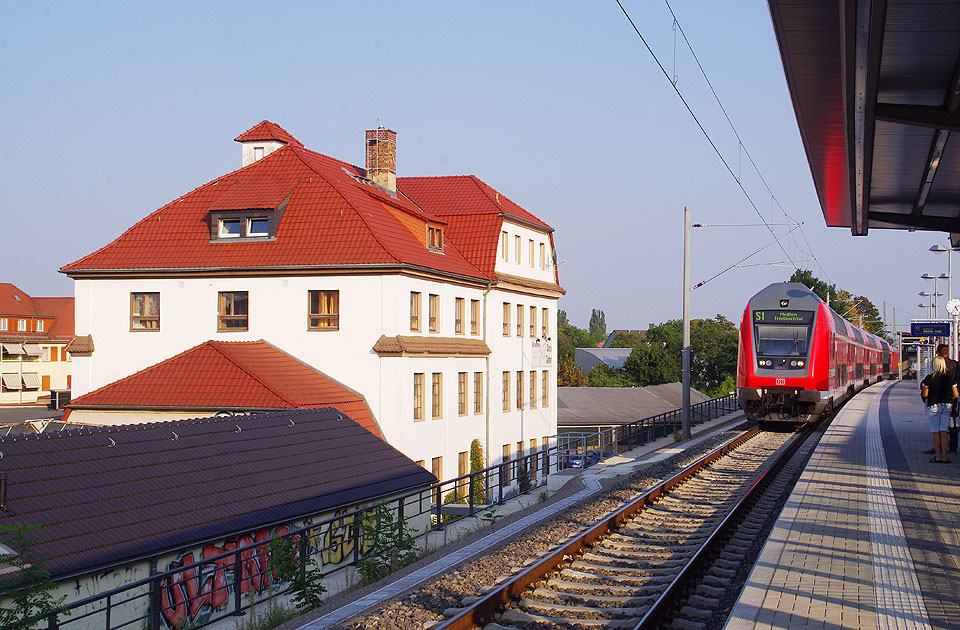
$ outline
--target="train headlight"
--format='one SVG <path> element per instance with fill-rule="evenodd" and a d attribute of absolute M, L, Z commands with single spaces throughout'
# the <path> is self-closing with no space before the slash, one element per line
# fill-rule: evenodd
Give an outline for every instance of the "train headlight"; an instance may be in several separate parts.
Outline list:
<path fill-rule="evenodd" d="M 797 362 L 797 364 L 799 367 L 803 367 L 805 363 L 803 363 L 805 362 L 801 360 Z"/>
<path fill-rule="evenodd" d="M 791 367 L 795 367 L 797 366 L 797 362 L 798 361 L 794 360 L 790 362 Z"/>

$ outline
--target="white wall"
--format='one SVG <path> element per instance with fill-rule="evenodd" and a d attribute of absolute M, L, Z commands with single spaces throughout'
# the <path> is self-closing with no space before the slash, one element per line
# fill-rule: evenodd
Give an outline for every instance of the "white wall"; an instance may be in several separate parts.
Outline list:
<path fill-rule="evenodd" d="M 513 223 L 506 217 L 502 224 L 498 245 L 495 272 L 525 277 L 546 282 L 555 282 L 553 254 L 549 233 L 535 230 L 527 226 Z M 508 245 L 507 260 L 504 259 L 503 232 L 508 232 Z M 545 268 L 540 267 L 540 244 L 544 244 L 545 252 Z M 529 255 L 529 240 L 534 240 L 534 258 L 532 266 Z M 518 258 L 516 248 L 516 236 L 520 236 L 520 253 Z"/>
<path fill-rule="evenodd" d="M 549 307 L 549 337 L 556 335 L 556 299 L 493 290 L 486 293 L 484 288 L 403 275 L 342 276 L 84 280 L 76 280 L 76 335 L 92 334 L 95 347 L 92 357 L 74 357 L 73 397 L 77 397 L 211 339 L 228 341 L 265 340 L 364 395 L 388 442 L 430 470 L 432 457 L 443 456 L 443 478 L 458 475 L 458 453 L 469 450 L 471 439 L 481 439 L 490 463 L 499 461 L 502 445 L 536 438 L 539 448 L 543 436 L 556 434 L 556 366 L 534 364 L 528 319 L 530 306 L 537 306 L 536 338 L 540 337 L 541 308 Z M 372 348 L 382 334 L 485 339 L 493 352 L 489 358 L 380 357 Z M 515 392 L 511 391 L 511 412 L 501 411 L 501 372 L 511 370 L 511 390 L 515 387 L 516 371 L 524 370 L 527 390 L 530 369 L 537 369 L 539 390 L 544 368 L 550 371 L 550 406 L 543 408 L 538 390 L 536 409 L 529 409 L 526 391 L 523 410 L 515 410 Z M 335 331 L 307 331 L 308 290 L 340 290 L 340 329 Z M 248 330 L 243 332 L 217 332 L 218 291 L 247 291 L 249 300 Z M 130 292 L 160 292 L 160 330 L 129 330 Z M 515 321 L 511 321 L 511 337 L 502 337 L 502 302 L 510 301 L 514 318 L 517 303 L 525 305 L 524 337 L 516 338 Z M 413 373 L 424 372 L 425 421 L 413 422 Z M 430 418 L 431 373 L 443 373 L 443 418 Z M 473 372 L 484 372 L 484 412 L 473 415 Z M 421 292 L 421 332 L 410 332 L 410 291 Z M 458 372 L 468 372 L 468 415 L 458 415 Z M 439 331 L 429 333 L 429 294 L 440 296 Z M 481 301 L 481 330 L 479 335 L 470 335 L 470 304 L 473 299 Z M 464 297 L 464 334 L 455 334 L 455 298 Z"/>

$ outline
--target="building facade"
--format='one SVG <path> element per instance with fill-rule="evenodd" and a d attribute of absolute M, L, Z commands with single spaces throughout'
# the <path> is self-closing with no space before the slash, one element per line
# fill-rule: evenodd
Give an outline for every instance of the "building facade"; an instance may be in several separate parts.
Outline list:
<path fill-rule="evenodd" d="M 0 404 L 31 404 L 48 395 L 52 389 L 71 389 L 71 362 L 67 347 L 73 337 L 74 299 L 69 297 L 31 297 L 13 284 L 0 283 Z"/>
<path fill-rule="evenodd" d="M 208 183 L 157 210 L 104 248 L 62 268 L 75 282 L 78 345 L 83 351 L 74 353 L 74 395 L 84 394 L 208 340 L 235 341 L 264 340 L 365 396 L 385 440 L 442 479 L 465 473 L 471 440 L 480 439 L 489 463 L 544 447 L 544 439 L 556 433 L 556 373 L 553 349 L 559 288 L 551 227 L 475 177 L 396 178 L 396 133 L 382 128 L 366 132 L 366 169 L 307 150 L 279 126 L 265 121 L 240 136 L 244 167 Z"/>

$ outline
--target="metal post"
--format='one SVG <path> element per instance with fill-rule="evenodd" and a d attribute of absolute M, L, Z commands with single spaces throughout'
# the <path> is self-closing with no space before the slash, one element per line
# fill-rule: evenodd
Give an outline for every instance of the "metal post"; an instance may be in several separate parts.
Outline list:
<path fill-rule="evenodd" d="M 239 551 L 235 552 L 234 565 L 234 604 L 235 608 L 234 615 L 243 615 L 242 606 L 242 573 L 241 556 Z"/>
<path fill-rule="evenodd" d="M 157 559 L 153 557 L 150 561 L 150 575 L 155 577 L 150 581 L 150 630 L 159 630 L 161 626 L 161 613 L 160 608 L 161 604 L 160 581 L 159 577 L 156 577 L 157 571 Z"/>
<path fill-rule="evenodd" d="M 689 206 L 684 206 L 684 243 L 683 252 L 684 256 L 683 269 L 683 335 L 682 358 L 682 435 L 683 439 L 691 439 L 690 398 L 691 360 L 690 322 L 690 211 Z"/>
<path fill-rule="evenodd" d="M 475 511 L 474 504 L 474 475 L 471 471 L 468 478 L 468 492 L 469 516 L 473 516 Z"/>

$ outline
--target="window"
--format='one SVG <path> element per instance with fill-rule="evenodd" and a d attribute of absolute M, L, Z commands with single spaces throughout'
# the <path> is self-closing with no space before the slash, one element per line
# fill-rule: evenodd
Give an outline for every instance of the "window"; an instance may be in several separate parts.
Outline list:
<path fill-rule="evenodd" d="M 474 372 L 474 414 L 481 414 L 483 409 L 482 398 L 483 387 L 482 372 Z"/>
<path fill-rule="evenodd" d="M 507 464 L 511 459 L 511 444 L 504 444 L 502 448 L 502 462 Z M 501 474 L 504 476 L 502 483 L 509 483 L 512 478 L 512 466 L 504 466 Z"/>
<path fill-rule="evenodd" d="M 458 412 L 460 416 L 467 415 L 467 399 L 468 395 L 467 386 L 467 372 L 458 372 Z"/>
<path fill-rule="evenodd" d="M 411 292 L 410 297 L 410 330 L 418 333 L 421 329 L 420 319 L 421 307 L 421 293 L 417 292 Z"/>
<path fill-rule="evenodd" d="M 522 410 L 524 406 L 524 402 L 523 389 L 524 389 L 523 372 L 521 371 L 517 371 L 516 376 L 516 407 L 518 410 Z"/>
<path fill-rule="evenodd" d="M 424 373 L 414 373 L 413 393 L 414 403 L 413 413 L 414 421 L 420 421 L 424 420 Z"/>
<path fill-rule="evenodd" d="M 503 231 L 501 237 L 501 256 L 504 261 L 508 261 L 509 250 L 509 246 L 508 233 L 505 231 Z"/>
<path fill-rule="evenodd" d="M 516 309 L 517 311 L 517 327 L 516 329 L 517 333 L 517 337 L 522 337 L 523 335 L 524 306 L 518 304 Z"/>
<path fill-rule="evenodd" d="M 479 325 L 480 321 L 480 304 L 479 300 L 471 300 L 471 335 L 479 335 L 480 333 Z"/>
<path fill-rule="evenodd" d="M 510 337 L 510 313 L 511 309 L 509 303 L 503 302 L 503 337 Z"/>
<path fill-rule="evenodd" d="M 24 332 L 27 331 L 27 320 L 25 319 L 19 319 L 18 322 L 18 331 Z"/>
<path fill-rule="evenodd" d="M 541 384 L 541 407 L 549 407 L 549 370 L 543 370 L 541 376 L 542 381 Z"/>
<path fill-rule="evenodd" d="M 264 156 L 264 147 L 254 147 L 254 161 L 261 160 Z"/>
<path fill-rule="evenodd" d="M 439 312 L 440 308 L 439 301 L 439 295 L 434 294 L 430 294 L 428 306 L 429 310 L 428 314 L 429 320 L 429 332 L 439 332 Z"/>
<path fill-rule="evenodd" d="M 51 347 L 43 347 L 41 350 L 41 360 L 47 362 L 51 361 Z M 49 389 L 48 387 L 43 389 Z"/>
<path fill-rule="evenodd" d="M 534 242 L 531 238 L 528 242 L 528 263 L 530 268 L 533 268 L 535 259 L 534 252 Z"/>
<path fill-rule="evenodd" d="M 248 292 L 244 291 L 238 292 L 218 292 L 218 331 L 244 331 L 248 330 Z"/>
<path fill-rule="evenodd" d="M 37 320 L 36 323 L 35 328 L 35 332 L 43 332 L 44 330 L 44 324 L 43 320 Z"/>
<path fill-rule="evenodd" d="M 529 335 L 532 339 L 535 337 L 537 312 L 537 307 L 531 306 L 529 309 L 529 315 L 530 319 L 529 324 Z"/>
<path fill-rule="evenodd" d="M 220 238 L 238 238 L 242 236 L 244 227 L 242 219 L 220 219 L 218 234 Z"/>
<path fill-rule="evenodd" d="M 537 440 L 534 438 L 529 440 L 529 453 L 534 456 L 537 452 Z M 531 457 L 531 465 L 530 467 L 532 471 L 537 471 L 538 468 L 537 457 Z"/>
<path fill-rule="evenodd" d="M 432 468 L 431 472 L 438 480 L 442 480 L 442 456 L 432 458 Z"/>
<path fill-rule="evenodd" d="M 442 418 L 442 373 L 432 373 L 432 418 Z"/>
<path fill-rule="evenodd" d="M 443 242 L 442 229 L 432 227 L 428 227 L 427 230 L 428 233 L 427 238 L 428 249 L 437 252 L 442 252 L 443 246 Z"/>
<path fill-rule="evenodd" d="M 256 217 L 247 219 L 247 237 L 261 237 L 268 236 L 269 232 L 269 220 L 265 217 Z"/>
<path fill-rule="evenodd" d="M 521 236 L 517 235 L 515 237 L 515 262 L 520 265 L 521 253 Z"/>
<path fill-rule="evenodd" d="M 160 326 L 159 305 L 159 292 L 154 292 L 150 293 L 130 293 L 130 330 L 159 330 Z"/>
<path fill-rule="evenodd" d="M 505 413 L 510 411 L 510 372 L 505 370 L 502 374 L 502 409 Z"/>
<path fill-rule="evenodd" d="M 464 298 L 455 298 L 455 334 L 464 334 L 464 312 L 465 302 Z"/>
<path fill-rule="evenodd" d="M 535 409 L 537 406 L 536 402 L 537 390 L 537 373 L 534 369 L 529 372 L 529 405 L 530 409 Z"/>
<path fill-rule="evenodd" d="M 0 331 L 7 331 L 8 327 L 8 320 L 5 318 L 0 318 Z"/>
<path fill-rule="evenodd" d="M 308 290 L 308 330 L 339 330 L 339 290 Z"/>
<path fill-rule="evenodd" d="M 546 269 L 545 243 L 540 243 L 540 269 Z"/>
<path fill-rule="evenodd" d="M 463 477 L 467 475 L 469 471 L 468 466 L 468 451 L 458 452 L 458 477 Z M 457 497 L 464 497 L 468 491 L 468 480 L 466 479 L 457 484 Z"/>
<path fill-rule="evenodd" d="M 548 308 L 543 308 L 541 315 L 542 319 L 541 326 L 542 335 L 540 336 L 544 339 L 548 338 L 549 334 L 549 312 Z"/>

